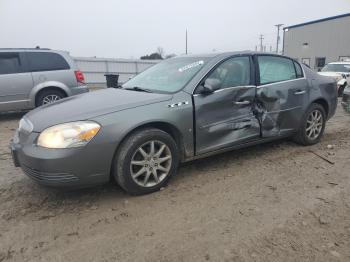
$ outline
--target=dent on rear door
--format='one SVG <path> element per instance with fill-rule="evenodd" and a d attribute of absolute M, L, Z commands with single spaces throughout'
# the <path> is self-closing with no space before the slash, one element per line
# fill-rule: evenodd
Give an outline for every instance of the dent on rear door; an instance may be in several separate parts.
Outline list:
<path fill-rule="evenodd" d="M 263 137 L 269 137 L 279 135 L 283 135 L 294 131 L 299 128 L 300 122 L 303 115 L 303 108 L 307 105 L 308 97 L 307 88 L 308 84 L 306 79 L 296 79 L 293 81 L 287 81 L 258 87 L 257 90 L 256 102 L 254 108 L 255 114 L 260 123 L 261 129 L 261 133 Z"/>
<path fill-rule="evenodd" d="M 308 98 L 308 82 L 304 77 L 301 68 L 298 71 L 296 65 L 300 67 L 299 64 L 288 58 L 276 56 L 262 55 L 257 57 L 258 63 L 259 81 L 260 85 L 257 89 L 256 100 L 254 107 L 255 114 L 260 123 L 262 137 L 269 137 L 281 135 L 286 135 L 293 132 L 299 128 L 300 123 L 303 113 L 303 108 L 307 104 Z"/>
<path fill-rule="evenodd" d="M 257 87 L 256 101 L 254 105 L 254 113 L 256 117 L 259 122 L 261 129 L 261 136 L 266 137 L 277 135 L 279 132 L 278 120 L 281 106 L 280 105 L 280 101 L 278 91 L 279 90 Z"/>

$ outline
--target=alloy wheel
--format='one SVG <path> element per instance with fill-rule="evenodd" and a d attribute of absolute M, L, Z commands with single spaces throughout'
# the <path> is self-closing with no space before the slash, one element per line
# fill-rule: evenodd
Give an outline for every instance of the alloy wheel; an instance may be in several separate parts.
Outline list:
<path fill-rule="evenodd" d="M 52 103 L 61 99 L 62 98 L 57 95 L 48 95 L 44 97 L 42 101 L 42 105 L 44 105 Z"/>
<path fill-rule="evenodd" d="M 322 131 L 323 125 L 323 121 L 324 121 L 322 113 L 319 110 L 315 109 L 309 115 L 307 121 L 306 129 L 306 133 L 307 137 L 311 140 L 316 140 L 320 135 Z"/>
<path fill-rule="evenodd" d="M 160 141 L 153 140 L 144 144 L 137 149 L 133 156 L 131 160 L 130 167 L 130 171 L 132 178 L 139 186 L 146 187 L 152 187 L 157 185 L 160 183 L 168 176 L 171 169 L 172 161 L 172 155 L 170 150 L 168 146 L 164 143 Z"/>

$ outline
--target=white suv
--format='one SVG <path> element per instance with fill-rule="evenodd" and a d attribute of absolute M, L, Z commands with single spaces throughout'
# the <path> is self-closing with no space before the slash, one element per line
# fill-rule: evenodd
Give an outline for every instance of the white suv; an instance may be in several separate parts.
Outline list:
<path fill-rule="evenodd" d="M 350 82 L 350 61 L 345 61 L 347 62 L 335 62 L 327 64 L 319 73 L 320 74 L 326 76 L 332 77 L 337 81 L 338 91 L 338 96 L 342 96 L 343 93 L 345 88 Z"/>
<path fill-rule="evenodd" d="M 89 91 L 84 82 L 84 77 L 81 71 L 77 67 L 74 61 L 67 52 L 36 48 L 37 49 L 0 49 L 0 112 L 31 109 L 35 107 L 54 102 L 65 97 L 87 92 Z"/>

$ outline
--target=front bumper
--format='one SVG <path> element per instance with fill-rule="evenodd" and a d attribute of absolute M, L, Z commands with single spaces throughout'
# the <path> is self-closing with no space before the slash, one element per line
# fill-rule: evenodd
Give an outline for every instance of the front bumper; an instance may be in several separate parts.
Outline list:
<path fill-rule="evenodd" d="M 26 175 L 40 184 L 53 187 L 82 187 L 98 185 L 108 182 L 110 178 L 111 157 L 114 155 L 103 151 L 103 145 L 88 145 L 82 148 L 60 149 L 48 149 L 36 146 L 34 142 L 39 134 L 33 132 L 26 137 L 26 143 L 20 142 L 21 138 L 21 133 L 17 139 L 18 130 L 15 137 L 10 144 L 10 148 L 13 160 L 15 166 L 20 167 Z"/>

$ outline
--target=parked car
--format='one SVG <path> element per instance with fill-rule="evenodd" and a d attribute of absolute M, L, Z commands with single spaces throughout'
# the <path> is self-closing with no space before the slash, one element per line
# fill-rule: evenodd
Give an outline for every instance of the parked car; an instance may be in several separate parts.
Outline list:
<path fill-rule="evenodd" d="M 350 61 L 348 62 L 335 62 L 327 64 L 319 73 L 320 74 L 326 76 L 332 77 L 337 81 L 338 91 L 338 96 L 342 96 L 344 90 L 348 83 L 350 84 Z"/>
<path fill-rule="evenodd" d="M 350 85 L 347 85 L 345 89 L 344 90 L 342 100 L 342 105 L 346 111 L 350 113 Z"/>
<path fill-rule="evenodd" d="M 337 93 L 335 80 L 321 76 L 290 58 L 278 55 L 250 52 L 234 52 L 197 56 L 184 56 L 166 60 L 150 68 L 127 82 L 119 89 L 108 89 L 70 98 L 33 110 L 23 117 L 11 144 L 11 149 L 15 165 L 21 167 L 25 174 L 42 184 L 52 186 L 84 186 L 104 183 L 114 178 L 123 189 L 132 194 L 143 194 L 153 192 L 163 187 L 176 172 L 179 163 L 227 151 L 287 137 L 292 137 L 301 145 L 312 145 L 319 142 L 324 132 L 326 121 L 334 115 L 337 104 Z"/>
<path fill-rule="evenodd" d="M 0 112 L 31 109 L 46 104 L 51 103 L 66 97 L 87 92 L 89 91 L 84 82 L 84 77 L 81 71 L 77 67 L 74 61 L 67 52 L 35 48 L 37 49 L 0 49 Z"/>

